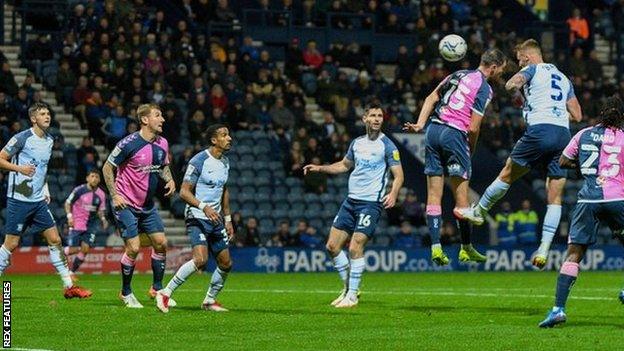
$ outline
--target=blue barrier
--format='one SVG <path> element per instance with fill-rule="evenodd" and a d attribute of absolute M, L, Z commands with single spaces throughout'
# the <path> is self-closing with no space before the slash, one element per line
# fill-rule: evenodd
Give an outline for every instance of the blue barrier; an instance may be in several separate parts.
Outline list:
<path fill-rule="evenodd" d="M 450 266 L 439 267 L 430 262 L 430 249 L 388 249 L 374 248 L 366 250 L 365 254 L 367 271 L 378 272 L 423 272 L 446 271 L 533 271 L 537 270 L 530 264 L 531 256 L 535 247 L 512 249 L 496 247 L 480 247 L 489 259 L 485 264 L 463 263 L 456 260 L 459 247 L 450 247 L 445 249 L 451 260 Z M 231 248 L 231 253 L 234 264 L 234 271 L 241 272 L 275 273 L 290 272 L 330 272 L 334 270 L 332 264 L 324 250 L 292 248 Z M 624 260 L 622 246 L 597 246 L 589 249 L 585 258 L 581 265 L 581 270 L 624 270 Z M 546 270 L 558 270 L 565 257 L 566 246 L 558 246 L 551 249 Z M 213 264 L 207 270 L 215 268 Z"/>

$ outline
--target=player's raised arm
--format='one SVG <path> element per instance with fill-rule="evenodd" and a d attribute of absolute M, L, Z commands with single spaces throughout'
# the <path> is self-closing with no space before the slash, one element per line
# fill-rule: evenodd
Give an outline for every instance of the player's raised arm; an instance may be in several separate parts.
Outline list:
<path fill-rule="evenodd" d="M 423 130 L 428 119 L 431 115 L 437 102 L 440 100 L 439 92 L 440 88 L 449 78 L 447 77 L 427 96 L 420 111 L 419 116 L 415 124 L 411 123 L 405 123 L 403 129 L 404 130 L 410 132 L 415 132 L 417 133 Z"/>
<path fill-rule="evenodd" d="M 525 75 L 521 72 L 518 72 L 507 81 L 505 85 L 505 89 L 508 91 L 518 90 L 522 88 L 527 82 L 528 80 Z"/>
<path fill-rule="evenodd" d="M 318 165 L 310 164 L 303 167 L 304 175 L 310 172 L 318 172 L 330 174 L 338 174 L 348 172 L 353 166 L 353 161 L 348 159 L 346 155 L 342 160 L 329 165 Z"/>

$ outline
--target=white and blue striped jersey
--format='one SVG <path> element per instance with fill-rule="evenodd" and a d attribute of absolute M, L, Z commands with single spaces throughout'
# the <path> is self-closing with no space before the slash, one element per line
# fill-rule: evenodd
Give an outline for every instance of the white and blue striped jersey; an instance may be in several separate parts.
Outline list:
<path fill-rule="evenodd" d="M 205 202 L 218 213 L 221 213 L 222 199 L 225 185 L 228 179 L 230 165 L 227 157 L 223 156 L 219 159 L 212 156 L 207 149 L 193 156 L 188 165 L 184 177 L 183 181 L 195 185 L 194 196 L 201 202 Z M 187 218 L 208 219 L 204 212 L 196 207 L 192 207 L 187 204 L 185 212 Z"/>
<path fill-rule="evenodd" d="M 352 199 L 373 202 L 382 202 L 386 192 L 387 183 L 390 171 L 389 168 L 396 165 L 400 165 L 400 158 L 398 149 L 392 141 L 381 132 L 380 135 L 374 140 L 369 139 L 366 135 L 359 137 L 352 141 L 345 157 L 354 163 L 354 168 L 349 177 L 348 186 L 348 197 Z"/>
<path fill-rule="evenodd" d="M 523 113 L 525 120 L 529 126 L 540 124 L 549 124 L 569 128 L 569 115 L 566 104 L 571 99 L 575 97 L 573 86 L 569 79 L 553 65 L 548 63 L 540 63 L 526 66 L 519 72 L 527 78 L 527 83 L 523 87 L 523 91 L 525 100 L 523 109 Z"/>
<path fill-rule="evenodd" d="M 52 135 L 46 134 L 42 137 L 37 136 L 32 128 L 14 135 L 4 147 L 3 149 L 11 158 L 12 163 L 18 165 L 26 165 L 30 164 L 36 166 L 34 177 L 29 177 L 17 172 L 10 171 L 8 178 L 8 188 L 7 197 L 26 202 L 38 202 L 44 200 L 46 195 L 45 189 L 48 163 L 51 156 L 53 143 L 54 141 Z"/>

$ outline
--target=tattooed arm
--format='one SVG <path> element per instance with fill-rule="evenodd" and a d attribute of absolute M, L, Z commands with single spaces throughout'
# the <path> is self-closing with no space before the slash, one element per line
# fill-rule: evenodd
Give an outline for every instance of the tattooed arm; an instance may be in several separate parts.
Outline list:
<path fill-rule="evenodd" d="M 170 197 L 171 196 L 175 193 L 176 189 L 176 185 L 171 172 L 170 165 L 168 164 L 162 168 L 160 175 L 162 179 L 166 182 L 165 187 L 167 191 L 165 195 L 166 197 Z"/>
<path fill-rule="evenodd" d="M 116 173 L 116 168 L 111 162 L 107 161 L 104 165 L 102 170 L 105 183 L 113 201 L 114 208 L 119 210 L 127 207 L 127 204 L 124 198 L 119 194 L 117 192 L 115 184 L 116 180 L 115 171 Z"/>
<path fill-rule="evenodd" d="M 508 91 L 518 90 L 527 83 L 527 79 L 525 75 L 521 72 L 515 74 L 512 78 L 507 81 L 505 85 L 505 89 Z"/>

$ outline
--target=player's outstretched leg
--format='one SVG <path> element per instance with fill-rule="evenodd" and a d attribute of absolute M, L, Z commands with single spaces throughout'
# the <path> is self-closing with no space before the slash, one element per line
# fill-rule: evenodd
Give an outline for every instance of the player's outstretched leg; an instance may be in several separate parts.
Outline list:
<path fill-rule="evenodd" d="M 43 231 L 43 235 L 48 243 L 50 259 L 51 263 L 59 274 L 62 280 L 64 288 L 64 296 L 66 299 L 77 298 L 87 298 L 92 296 L 92 292 L 74 284 L 71 278 L 67 260 L 62 246 L 61 239 L 57 230 L 56 225 Z"/>
<path fill-rule="evenodd" d="M 330 228 L 330 234 L 326 245 L 326 249 L 332 259 L 335 268 L 338 273 L 343 284 L 343 288 L 338 297 L 331 302 L 331 305 L 334 306 L 344 299 L 348 289 L 348 285 L 350 266 L 349 260 L 346 254 L 342 249 L 348 237 L 347 233 L 334 227 Z"/>
<path fill-rule="evenodd" d="M 547 202 L 548 200 L 547 210 L 543 222 L 541 243 L 538 249 L 533 256 L 532 262 L 535 267 L 541 269 L 546 266 L 549 249 L 560 221 L 562 210 L 561 202 L 562 200 L 562 195 L 566 182 L 566 178 L 553 178 L 549 177 L 546 182 Z"/>
<path fill-rule="evenodd" d="M 196 263 L 193 258 L 181 266 L 176 272 L 165 288 L 157 292 L 155 297 L 157 308 L 166 314 L 169 310 L 169 307 L 173 307 L 176 305 L 171 296 L 175 290 L 185 282 L 188 278 L 190 276 L 198 270 Z M 205 264 L 207 257 L 201 262 L 199 262 L 201 268 Z"/>
<path fill-rule="evenodd" d="M 478 203 L 472 206 L 472 216 L 469 218 L 473 218 L 472 223 L 476 225 L 480 225 L 484 223 L 486 214 L 491 208 L 495 204 L 504 196 L 510 187 L 510 184 L 505 182 L 498 178 L 496 178 L 488 187 L 480 199 Z"/>
<path fill-rule="evenodd" d="M 9 265 L 10 267 L 10 261 L 12 252 L 17 245 L 16 243 L 15 247 L 10 247 L 5 240 L 5 242 L 0 248 L 0 275 L 4 274 L 4 272 Z M 6 235 L 9 236 L 13 236 L 11 235 Z M 19 236 L 18 239 L 16 240 L 19 240 Z"/>
<path fill-rule="evenodd" d="M 363 233 L 356 232 L 353 235 L 350 245 L 349 252 L 351 257 L 350 264 L 350 269 L 348 287 L 347 293 L 341 301 L 334 306 L 337 308 L 346 308 L 355 307 L 358 303 L 358 293 L 363 273 L 365 268 L 364 247 L 369 238 Z"/>
<path fill-rule="evenodd" d="M 558 324 L 564 323 L 567 319 L 565 312 L 565 307 L 571 288 L 575 282 L 579 272 L 579 263 L 582 259 L 586 248 L 580 245 L 574 244 L 570 244 L 568 247 L 568 254 L 566 260 L 561 266 L 560 273 L 558 277 L 556 290 L 555 305 L 544 320 L 538 326 L 542 328 L 548 328 L 553 327 Z"/>
<path fill-rule="evenodd" d="M 471 241 L 471 230 L 472 232 L 471 224 L 468 220 L 462 219 L 463 220 L 457 219 L 457 226 L 459 230 L 461 239 L 461 246 L 458 259 L 462 262 L 475 262 L 482 263 L 487 261 L 486 257 L 480 253 L 472 246 Z"/>
<path fill-rule="evenodd" d="M 232 266 L 231 258 L 228 249 L 223 249 L 216 255 L 217 267 L 213 273 L 208 291 L 205 298 L 202 303 L 202 309 L 217 312 L 227 312 L 228 310 L 222 306 L 216 299 L 218 295 L 223 288 L 228 275 Z"/>
<path fill-rule="evenodd" d="M 441 205 L 426 205 L 426 217 L 430 235 L 431 243 L 431 258 L 434 263 L 440 266 L 448 264 L 450 260 L 444 252 L 441 245 L 440 240 L 440 229 L 442 221 L 441 210 Z"/>

